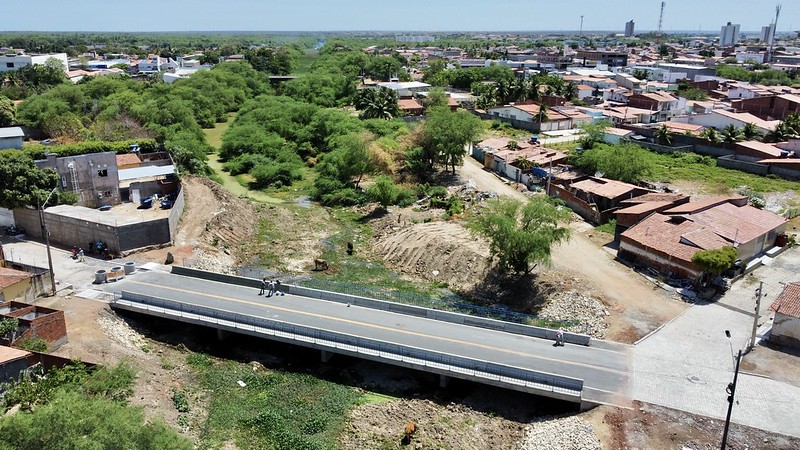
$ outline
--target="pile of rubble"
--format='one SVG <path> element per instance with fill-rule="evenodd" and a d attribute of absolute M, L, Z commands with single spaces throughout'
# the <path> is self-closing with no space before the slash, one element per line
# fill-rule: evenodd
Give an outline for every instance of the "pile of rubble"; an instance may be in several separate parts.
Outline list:
<path fill-rule="evenodd" d="M 97 320 L 100 326 L 107 335 L 116 340 L 130 349 L 136 349 L 140 350 L 146 346 L 146 341 L 144 337 L 134 329 L 126 322 L 114 314 L 104 310 L 100 314 Z"/>
<path fill-rule="evenodd" d="M 473 201 L 482 201 L 484 200 L 498 198 L 498 193 L 491 191 L 479 191 L 474 180 L 470 179 L 465 184 L 449 189 L 452 195 L 458 196 L 463 200 L 468 202 Z"/>
<path fill-rule="evenodd" d="M 607 308 L 599 301 L 570 289 L 558 293 L 550 297 L 548 304 L 539 311 L 538 316 L 552 320 L 580 322 L 578 324 L 565 328 L 567 331 L 586 334 L 596 338 L 603 338 L 608 327 L 606 319 L 609 315 Z"/>
<path fill-rule="evenodd" d="M 234 266 L 234 261 L 232 257 L 226 253 L 222 252 L 209 252 L 196 248 L 192 257 L 185 261 L 185 265 L 192 268 L 219 273 L 228 274 L 237 274 Z"/>
<path fill-rule="evenodd" d="M 542 449 L 583 450 L 598 450 L 602 448 L 599 440 L 588 422 L 576 416 L 566 417 L 548 417 L 539 419 L 526 427 L 526 436 L 521 448 L 525 450 Z"/>

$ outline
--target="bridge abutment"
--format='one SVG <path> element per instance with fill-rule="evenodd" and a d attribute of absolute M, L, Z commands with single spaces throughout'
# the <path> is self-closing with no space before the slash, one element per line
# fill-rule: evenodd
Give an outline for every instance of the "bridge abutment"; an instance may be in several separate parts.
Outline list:
<path fill-rule="evenodd" d="M 334 353 L 323 350 L 321 352 L 321 362 L 325 363 L 329 362 L 332 357 L 333 357 Z"/>

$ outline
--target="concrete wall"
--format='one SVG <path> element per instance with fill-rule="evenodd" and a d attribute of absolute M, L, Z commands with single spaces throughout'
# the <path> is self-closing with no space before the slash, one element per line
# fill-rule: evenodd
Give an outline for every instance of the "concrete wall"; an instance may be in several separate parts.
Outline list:
<path fill-rule="evenodd" d="M 390 311 L 403 314 L 491 329 L 512 333 L 555 340 L 555 330 L 514 323 L 450 312 L 391 302 L 291 285 L 284 285 L 284 289 L 287 293 L 341 303 L 346 303 L 369 308 Z M 260 288 L 260 280 L 256 279 L 210 272 L 178 266 L 172 266 L 172 274 L 188 276 L 256 288 Z M 590 345 L 590 336 L 573 333 L 564 333 L 564 341 L 581 345 Z"/>
<path fill-rule="evenodd" d="M 8 227 L 15 224 L 13 211 L 5 208 L 0 208 L 0 227 Z"/>
<path fill-rule="evenodd" d="M 185 206 L 185 198 L 184 189 L 181 187 L 179 187 L 179 191 L 168 218 L 168 224 L 169 228 L 170 236 L 174 239 L 177 233 L 177 228 Z"/>
<path fill-rule="evenodd" d="M 623 235 L 618 250 L 618 258 L 633 263 L 634 265 L 651 267 L 663 273 L 672 272 L 674 278 L 686 278 L 698 281 L 702 275 L 702 270 L 691 264 L 671 257 L 655 250 L 642 247 Z"/>
<path fill-rule="evenodd" d="M 800 319 L 789 316 L 778 312 L 775 314 L 771 334 L 769 340 L 779 344 L 793 347 L 800 348 Z"/>
<path fill-rule="evenodd" d="M 0 138 L 0 150 L 9 149 L 22 149 L 23 145 L 23 137 L 10 137 L 8 138 Z"/>
<path fill-rule="evenodd" d="M 717 164 L 718 166 L 760 175 L 764 176 L 768 174 L 771 168 L 767 165 L 735 159 L 734 155 L 728 155 L 717 158 Z"/>
<path fill-rule="evenodd" d="M 67 246 L 84 246 L 91 242 L 103 241 L 107 243 L 112 252 L 122 252 L 153 245 L 158 245 L 171 242 L 170 219 L 164 218 L 116 227 L 97 223 L 77 218 L 62 216 L 50 213 L 45 210 L 45 216 L 50 234 L 51 243 Z M 24 208 L 17 208 L 14 212 L 18 225 L 23 226 L 30 235 L 41 238 L 42 234 L 38 211 Z"/>
<path fill-rule="evenodd" d="M 19 321 L 20 330 L 14 342 L 34 337 L 40 337 L 48 342 L 50 349 L 54 349 L 62 345 L 67 342 L 67 333 L 65 320 L 63 311 L 51 309 L 20 302 L 8 302 L 1 305 L 5 309 L 11 309 L 7 313 L 0 315 L 0 318 L 15 318 Z"/>

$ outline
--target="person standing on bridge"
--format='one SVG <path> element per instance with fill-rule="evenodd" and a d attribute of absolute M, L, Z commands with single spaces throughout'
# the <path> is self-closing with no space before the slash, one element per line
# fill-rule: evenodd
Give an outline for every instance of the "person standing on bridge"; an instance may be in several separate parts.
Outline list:
<path fill-rule="evenodd" d="M 267 297 L 271 297 L 275 292 L 276 289 L 275 282 L 274 280 L 270 280 L 268 284 L 269 290 L 267 296 Z"/>
<path fill-rule="evenodd" d="M 265 277 L 263 277 L 261 281 L 260 291 L 258 295 L 262 295 L 264 294 L 266 289 L 267 289 L 267 278 Z"/>
<path fill-rule="evenodd" d="M 564 346 L 564 343 L 563 330 L 559 329 L 556 333 L 556 346 Z"/>

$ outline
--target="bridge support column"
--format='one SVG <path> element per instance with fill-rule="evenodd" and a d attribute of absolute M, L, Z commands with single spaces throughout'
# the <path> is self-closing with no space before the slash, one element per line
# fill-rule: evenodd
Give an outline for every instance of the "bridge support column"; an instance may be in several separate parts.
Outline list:
<path fill-rule="evenodd" d="M 445 388 L 448 386 L 450 379 L 450 377 L 443 375 L 440 374 L 439 379 L 439 387 L 441 388 Z"/>
<path fill-rule="evenodd" d="M 222 329 L 217 329 L 216 332 L 218 341 L 223 341 L 228 337 L 229 333 L 229 332 Z"/>
<path fill-rule="evenodd" d="M 334 354 L 330 352 L 323 350 L 321 352 L 321 362 L 326 363 L 331 359 Z"/>

